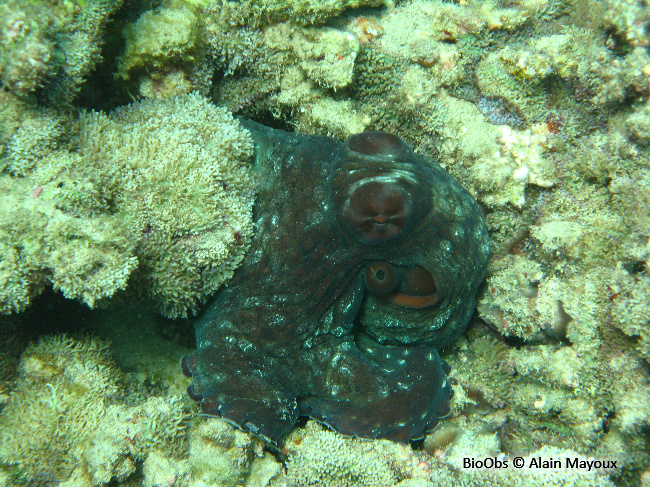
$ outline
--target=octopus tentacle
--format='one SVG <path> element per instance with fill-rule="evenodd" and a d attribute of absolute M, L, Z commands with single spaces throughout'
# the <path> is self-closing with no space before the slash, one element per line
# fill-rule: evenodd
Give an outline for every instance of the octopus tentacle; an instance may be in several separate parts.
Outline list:
<path fill-rule="evenodd" d="M 338 338 L 332 337 L 315 350 L 324 374 L 319 376 L 320 380 L 311 384 L 311 394 L 300 401 L 301 412 L 345 435 L 367 438 L 385 438 L 404 443 L 422 438 L 423 433 L 434 428 L 440 418 L 449 413 L 449 402 L 452 393 L 442 363 L 436 350 L 428 346 L 394 346 L 382 345 L 363 333 L 354 343 L 350 337 Z M 349 397 L 356 397 L 350 402 Z"/>

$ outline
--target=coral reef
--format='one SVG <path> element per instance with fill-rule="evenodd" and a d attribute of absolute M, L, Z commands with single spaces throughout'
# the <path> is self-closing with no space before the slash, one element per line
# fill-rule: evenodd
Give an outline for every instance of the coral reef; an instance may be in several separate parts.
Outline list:
<path fill-rule="evenodd" d="M 287 438 L 285 448 L 288 454 L 287 467 L 287 477 L 289 486 L 316 486 L 320 485 L 389 487 L 412 476 L 412 472 L 420 462 L 410 447 L 383 440 L 371 442 L 358 439 L 346 439 L 333 432 L 325 430 L 314 422 L 310 422 L 305 429 L 295 431 Z M 330 455 L 322 455 L 324 451 L 333 453 Z"/>
<path fill-rule="evenodd" d="M 213 418 L 202 422 L 194 428 L 188 438 L 189 450 L 186 458 L 178 458 L 154 451 L 147 455 L 143 463 L 143 475 L 142 484 L 146 487 L 166 486 L 197 487 L 212 485 L 259 487 L 267 487 L 285 485 L 282 467 L 270 454 L 264 453 L 260 442 L 241 432 L 233 429 L 232 426 L 219 419 Z"/>
<path fill-rule="evenodd" d="M 26 176 L 34 167 L 37 161 L 41 159 L 57 148 L 64 148 L 67 137 L 66 133 L 66 119 L 58 115 L 54 109 L 40 107 L 35 104 L 23 100 L 7 91 L 0 91 L 0 104 L 3 108 L 0 112 L 0 146 L 2 150 L 0 154 L 0 167 L 2 171 L 21 176 Z"/>
<path fill-rule="evenodd" d="M 122 0 L 73 0 L 65 2 L 51 2 L 40 0 L 9 0 L 0 6 L 0 82 L 16 95 L 25 96 L 36 92 L 53 104 L 70 103 L 88 74 L 101 58 L 102 33 L 110 16 L 122 4 Z"/>
<path fill-rule="evenodd" d="M 249 113 L 270 110 L 278 114 L 288 114 L 298 131 L 316 132 L 344 138 L 363 129 L 368 124 L 365 116 L 344 100 L 339 102 L 326 95 L 349 87 L 353 79 L 355 60 L 360 47 L 357 39 L 350 33 L 331 27 L 305 27 L 288 24 L 271 25 L 262 31 L 249 29 L 235 31 L 220 24 L 224 20 L 217 20 L 208 31 L 208 39 L 225 73 L 223 80 L 216 86 L 215 99 L 236 112 Z"/>
<path fill-rule="evenodd" d="M 133 273 L 132 286 L 150 296 L 160 311 L 170 317 L 184 316 L 197 310 L 197 306 L 228 279 L 243 257 L 252 233 L 251 213 L 254 196 L 254 180 L 247 165 L 253 147 L 246 133 L 232 117 L 197 94 L 191 94 L 164 100 L 143 102 L 121 108 L 110 115 L 94 112 L 80 114 L 74 150 L 51 150 L 56 144 L 57 129 L 45 130 L 31 139 L 25 135 L 33 130 L 28 119 L 16 126 L 5 144 L 6 166 L 27 177 L 0 176 L 4 211 L 0 219 L 3 258 L 0 267 L 2 297 L 0 308 L 3 313 L 22 311 L 48 283 L 69 298 L 79 299 L 91 306 L 125 288 Z M 50 124 L 47 113 L 34 112 L 32 126 L 58 127 L 56 117 Z"/>
<path fill-rule="evenodd" d="M 139 476 L 141 485 L 195 487 L 210 485 L 245 485 L 251 487 L 279 486 L 286 481 L 282 467 L 270 454 L 263 451 L 262 443 L 219 419 L 191 423 L 188 409 L 189 401 L 172 390 L 158 390 L 153 394 L 140 370 L 135 373 L 124 373 L 114 364 L 108 344 L 94 338 L 72 338 L 60 335 L 46 337 L 28 347 L 22 355 L 17 380 L 10 395 L 0 398 L 3 408 L 0 414 L 0 486 L 38 485 L 95 486 L 126 482 Z M 133 323 L 115 324 L 113 328 L 119 336 L 134 328 Z M 119 350 L 131 347 L 132 333 L 115 347 Z M 147 366 L 158 373 L 161 368 L 148 361 Z M 166 360 L 156 355 L 149 358 L 160 363 Z M 172 347 L 171 354 L 183 353 Z M 119 314 L 108 319 L 122 319 Z"/>
<path fill-rule="evenodd" d="M 135 77 L 141 95 L 148 98 L 165 98 L 175 94 L 185 93 L 195 90 L 208 94 L 213 71 L 208 69 L 204 60 L 207 54 L 200 35 L 202 26 L 197 17 L 191 4 L 179 4 L 155 11 L 145 11 L 138 20 L 125 29 L 126 47 L 119 59 L 117 76 L 125 81 Z"/>
<path fill-rule="evenodd" d="M 82 144 L 80 149 L 84 162 L 100 174 L 111 174 L 115 188 L 112 195 L 116 218 L 128 226 L 129 235 L 138 243 L 135 252 L 139 262 L 137 286 L 150 296 L 164 315 L 171 317 L 185 316 L 196 311 L 198 306 L 230 277 L 243 258 L 252 234 L 252 207 L 254 196 L 254 180 L 247 163 L 252 154 L 252 144 L 247 133 L 225 110 L 215 107 L 197 94 L 193 94 L 155 101 L 143 101 L 117 110 L 109 116 L 98 113 L 82 115 Z"/>
<path fill-rule="evenodd" d="M 362 481 L 419 485 L 649 485 L 650 459 L 650 63 L 647 0 L 196 0 L 124 4 L 120 0 L 8 0 L 0 5 L 0 312 L 10 314 L 25 311 L 46 286 L 95 307 L 132 290 L 150 296 L 167 317 L 191 314 L 227 279 L 245 251 L 252 231 L 250 212 L 254 184 L 246 164 L 252 148 L 246 134 L 227 113 L 193 92 L 210 97 L 234 113 L 312 134 L 344 138 L 369 128 L 396 132 L 419 152 L 435 156 L 482 204 L 493 250 L 487 281 L 469 332 L 442 356 L 452 367 L 450 382 L 455 391 L 451 417 L 415 452 L 386 443 L 343 438 L 310 423 L 285 444 L 286 472 L 261 444 L 217 420 L 188 424 L 190 444 L 126 421 L 148 413 L 171 425 L 182 408 L 169 397 L 146 398 L 123 388 L 123 374 L 106 361 L 104 346 L 96 342 L 47 339 L 25 352 L 12 393 L 11 380 L 3 380 L 0 485 L 51 484 L 66 479 L 67 485 L 201 486 L 203 482 L 246 484 L 355 483 L 348 467 L 354 458 Z M 619 469 L 588 473 L 569 470 L 463 469 L 462 456 L 618 460 Z M 150 99 L 112 112 L 76 115 L 75 96 L 92 69 L 113 80 L 118 91 Z M 180 394 L 184 384 L 173 378 L 169 348 L 155 338 L 131 369 L 154 371 L 160 382 Z M 95 441 L 106 446 L 103 467 L 99 449 L 90 447 L 91 433 L 71 437 L 74 421 L 58 421 L 54 411 L 78 421 L 92 404 L 103 416 L 95 419 Z M 29 446 L 51 460 L 46 466 L 19 456 L 22 430 L 38 438 Z M 80 362 L 101 363 L 85 373 L 114 394 L 70 376 Z M 129 443 L 127 430 L 160 439 L 152 448 Z M 100 51 L 107 28 L 125 43 Z M 55 347 L 70 364 L 70 370 L 41 349 Z M 46 444 L 38 432 L 47 430 L 57 441 Z M 80 359 L 92 342 L 98 350 Z M 55 364 L 38 373 L 33 364 Z"/>
<path fill-rule="evenodd" d="M 219 14 L 221 18 L 228 21 L 231 25 L 248 26 L 258 28 L 269 24 L 281 22 L 288 20 L 299 25 L 321 24 L 331 18 L 340 14 L 347 9 L 376 6 L 382 6 L 386 4 L 385 0 L 324 0 L 317 3 L 307 3 L 300 0 L 253 0 L 240 4 L 236 2 L 228 2 L 221 0 L 205 0 L 208 10 L 215 11 L 222 10 Z"/>
<path fill-rule="evenodd" d="M 74 340 L 64 336 L 46 337 L 25 351 L 21 359 L 18 382 L 0 416 L 0 464 L 7 466 L 12 476 L 20 483 L 57 482 L 74 481 L 78 485 L 102 485 L 114 478 L 123 480 L 135 471 L 135 460 L 145 458 L 149 451 L 158 450 L 172 454 L 185 434 L 186 411 L 182 400 L 175 398 L 152 397 L 136 406 L 128 406 L 118 399 L 123 396 L 121 374 L 111 359 L 108 344 L 94 339 Z"/>
<path fill-rule="evenodd" d="M 91 218 L 92 207 L 84 214 L 67 212 L 58 207 L 56 199 L 63 198 L 69 190 L 73 197 L 80 194 L 73 183 L 68 187 L 59 185 L 66 173 L 81 164 L 80 157 L 63 151 L 55 156 L 43 158 L 41 164 L 53 164 L 57 169 L 49 172 L 49 167 L 35 171 L 32 178 L 16 178 L 6 175 L 0 176 L 1 199 L 4 210 L 0 216 L 2 259 L 0 263 L 0 312 L 7 314 L 25 310 L 48 284 L 71 299 L 80 299 L 92 307 L 97 300 L 112 296 L 117 290 L 126 288 L 128 277 L 137 266 L 137 257 L 133 254 L 134 244 L 130 243 L 121 222 L 97 211 Z M 96 189 L 92 183 L 79 178 L 85 189 Z M 90 200 L 94 205 L 102 202 Z"/>
<path fill-rule="evenodd" d="M 641 2 L 629 0 L 609 0 L 605 2 L 607 9 L 604 18 L 604 26 L 613 28 L 617 35 L 621 37 L 625 42 L 634 47 L 642 46 L 647 47 L 650 43 L 647 30 L 644 27 L 650 19 L 650 15 L 645 2 Z"/>
<path fill-rule="evenodd" d="M 616 290 L 616 295 L 613 300 L 612 312 L 613 324 L 629 337 L 638 339 L 638 348 L 640 355 L 650 362 L 650 277 L 646 275 L 638 276 L 632 276 L 627 273 L 619 273 L 619 278 L 612 284 Z"/>

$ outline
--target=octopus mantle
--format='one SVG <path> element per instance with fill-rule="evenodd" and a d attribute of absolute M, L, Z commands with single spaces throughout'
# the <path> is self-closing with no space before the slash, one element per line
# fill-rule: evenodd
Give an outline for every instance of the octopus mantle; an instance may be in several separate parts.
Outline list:
<path fill-rule="evenodd" d="M 487 231 L 476 203 L 466 191 L 433 160 L 416 154 L 399 137 L 383 132 L 367 132 L 352 136 L 344 144 L 332 138 L 292 134 L 244 121 L 254 138 L 256 149 L 254 165 L 260 181 L 254 216 L 255 233 L 250 251 L 228 287 L 222 290 L 197 324 L 197 351 L 182 360 L 182 371 L 193 379 L 188 392 L 205 414 L 217 416 L 276 443 L 297 423 L 299 415 L 306 415 L 346 435 L 368 438 L 386 438 L 405 443 L 420 438 L 448 413 L 451 388 L 447 382 L 448 367 L 435 350 L 449 344 L 463 332 L 475 307 L 475 296 L 486 269 L 489 252 Z"/>

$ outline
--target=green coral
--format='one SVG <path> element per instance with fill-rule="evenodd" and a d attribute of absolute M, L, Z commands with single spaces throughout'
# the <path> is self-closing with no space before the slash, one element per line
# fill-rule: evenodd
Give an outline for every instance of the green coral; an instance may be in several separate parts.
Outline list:
<path fill-rule="evenodd" d="M 258 28 L 274 23 L 283 22 L 289 19 L 299 25 L 321 24 L 328 20 L 342 13 L 347 9 L 385 5 L 386 0 L 324 0 L 317 2 L 306 2 L 302 0 L 248 0 L 244 2 L 235 2 L 220 0 L 206 1 L 206 6 L 209 11 L 218 11 L 220 16 L 232 25 L 253 27 Z"/>
<path fill-rule="evenodd" d="M 186 2 L 155 10 L 145 11 L 136 21 L 125 28 L 125 48 L 119 58 L 116 76 L 124 80 L 129 88 L 135 83 L 141 96 L 149 98 L 163 98 L 196 90 L 207 94 L 212 78 L 212 70 L 205 67 L 206 51 L 204 26 L 198 16 L 197 8 Z"/>
<path fill-rule="evenodd" d="M 113 196 L 116 218 L 128 225 L 129 231 L 137 243 L 136 253 L 140 263 L 138 283 L 165 315 L 172 317 L 183 316 L 196 311 L 198 306 L 227 280 L 241 261 L 252 236 L 252 206 L 254 198 L 254 182 L 248 161 L 252 154 L 252 144 L 248 135 L 226 111 L 216 107 L 196 93 L 166 100 L 141 102 L 115 111 L 110 117 L 99 113 L 87 114 L 82 119 L 84 144 L 81 149 L 86 164 L 99 169 L 100 173 L 113 173 L 118 187 Z"/>
<path fill-rule="evenodd" d="M 612 282 L 612 288 L 616 291 L 612 298 L 612 309 L 613 325 L 628 336 L 638 340 L 637 348 L 641 356 L 650 362 L 650 277 L 644 273 L 640 275 L 634 276 L 626 274 L 619 274 L 617 281 Z"/>
<path fill-rule="evenodd" d="M 446 357 L 453 367 L 452 375 L 463 387 L 468 398 L 468 403 L 474 403 L 478 411 L 485 411 L 486 407 L 503 408 L 512 398 L 515 386 L 514 374 L 515 370 L 510 361 L 508 346 L 490 336 L 473 333 L 470 338 L 467 348 L 463 347 L 454 356 Z M 467 370 L 459 364 L 464 362 L 472 364 L 472 370 Z"/>
<path fill-rule="evenodd" d="M 647 5 L 631 0 L 416 1 L 388 3 L 377 1 L 164 1 L 136 15 L 129 4 L 113 27 L 127 41 L 118 60 L 108 55 L 98 74 L 117 77 L 117 87 L 152 100 L 117 109 L 113 114 L 86 113 L 78 117 L 55 110 L 58 99 L 68 104 L 99 57 L 100 34 L 118 2 L 49 2 L 13 0 L 0 7 L 1 146 L 0 291 L 2 313 L 23 311 L 46 286 L 95 306 L 125 288 L 147 294 L 167 317 L 193 313 L 232 272 L 248 246 L 254 185 L 246 163 L 251 143 L 230 117 L 196 94 L 164 99 L 195 90 L 238 113 L 310 133 L 330 134 L 341 139 L 368 128 L 398 132 L 418 151 L 434 155 L 483 205 L 495 250 L 475 325 L 445 358 L 451 363 L 454 390 L 452 440 L 426 454 L 338 436 L 312 424 L 293 433 L 283 452 L 289 456 L 286 476 L 262 446 L 217 420 L 192 425 L 190 456 L 129 445 L 116 434 L 104 458 L 90 447 L 85 461 L 98 482 L 110 475 L 124 481 L 141 461 L 145 485 L 198 485 L 201 481 L 249 483 L 374 482 L 405 485 L 519 485 L 552 482 L 574 485 L 612 485 L 606 472 L 587 476 L 564 470 L 533 476 L 523 471 L 467 472 L 458 467 L 463 456 L 505 455 L 619 458 L 623 470 L 610 473 L 622 485 L 635 485 L 649 466 L 647 436 L 650 388 L 646 372 L 649 354 L 647 261 L 650 256 L 650 146 Z M 179 440 L 150 428 L 162 420 L 174 432 L 179 409 L 159 400 L 133 410 L 153 419 L 133 426 L 157 448 Z M 518 127 L 497 126 L 476 105 L 485 96 L 503 97 L 527 119 Z M 146 359 L 165 365 L 159 381 L 180 391 L 184 385 L 174 378 L 166 347 L 153 340 Z M 16 465 L 9 469 L 16 481 L 47 481 L 51 474 Z M 116 425 L 133 418 L 105 405 L 106 413 Z M 37 394 L 37 401 L 51 400 L 48 387 Z M 144 362 L 143 350 L 130 348 L 129 354 Z M 322 447 L 338 451 L 339 457 L 317 451 Z M 133 368 L 153 370 L 135 360 Z"/>
<path fill-rule="evenodd" d="M 55 110 L 39 107 L 34 103 L 25 101 L 6 91 L 1 91 L 0 96 L 0 158 L 0 171 L 5 171 L 15 175 L 22 176 L 27 175 L 37 162 L 53 150 L 66 145 L 66 138 L 67 120 L 57 114 Z"/>
<path fill-rule="evenodd" d="M 92 306 L 100 299 L 112 296 L 117 290 L 126 288 L 128 277 L 137 265 L 137 259 L 132 253 L 135 245 L 130 242 L 121 223 L 106 214 L 97 213 L 93 216 L 63 211 L 56 204 L 56 190 L 57 181 L 46 177 L 38 170 L 33 178 L 17 179 L 7 175 L 0 176 L 0 185 L 3 189 L 1 199 L 4 210 L 0 216 L 1 245 L 3 250 L 0 266 L 0 311 L 5 314 L 22 311 L 29 305 L 34 297 L 50 284 L 69 298 L 81 300 Z M 59 153 L 55 163 L 61 170 L 54 173 L 59 174 L 76 163 L 80 163 L 81 159 L 67 153 Z M 52 161 L 52 156 L 40 162 L 45 166 Z"/>
<path fill-rule="evenodd" d="M 217 100 L 234 111 L 247 113 L 248 108 L 271 110 L 278 117 L 288 116 L 298 131 L 318 132 L 343 138 L 364 128 L 365 117 L 347 100 L 338 101 L 329 96 L 330 93 L 345 89 L 352 84 L 356 56 L 359 50 L 359 43 L 350 33 L 330 27 L 301 27 L 287 22 L 266 27 L 263 31 L 248 29 L 233 31 L 231 27 L 217 24 L 209 28 L 211 45 L 222 56 L 220 61 L 226 73 L 224 78 L 217 88 Z"/>
<path fill-rule="evenodd" d="M 129 25 L 125 30 L 126 42 L 125 51 L 120 60 L 118 68 L 118 75 L 126 79 L 130 77 L 129 72 L 136 67 L 147 66 L 154 69 L 158 69 L 167 63 L 178 62 L 180 56 L 191 56 L 191 52 L 197 48 L 198 38 L 198 19 L 190 8 L 183 6 L 176 8 L 169 8 L 158 11 L 147 11 L 133 24 Z"/>

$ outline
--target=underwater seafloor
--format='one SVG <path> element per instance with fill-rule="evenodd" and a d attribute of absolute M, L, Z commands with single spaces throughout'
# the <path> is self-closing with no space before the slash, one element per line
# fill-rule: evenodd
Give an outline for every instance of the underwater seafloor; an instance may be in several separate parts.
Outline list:
<path fill-rule="evenodd" d="M 0 12 L 0 486 L 395 486 L 611 486 L 650 486 L 650 164 L 650 8 L 646 0 L 460 0 L 454 1 L 302 0 L 4 0 Z M 450 365 L 454 393 L 451 416 L 416 446 L 345 438 L 311 421 L 302 422 L 277 450 L 217 419 L 203 419 L 184 392 L 190 381 L 179 372 L 178 360 L 194 348 L 191 318 L 229 278 L 250 246 L 255 179 L 248 166 L 252 144 L 231 113 L 287 130 L 343 138 L 364 130 L 387 130 L 402 136 L 416 151 L 434 156 L 480 202 L 491 237 L 492 256 L 475 315 L 465 335 L 441 355 Z"/>

